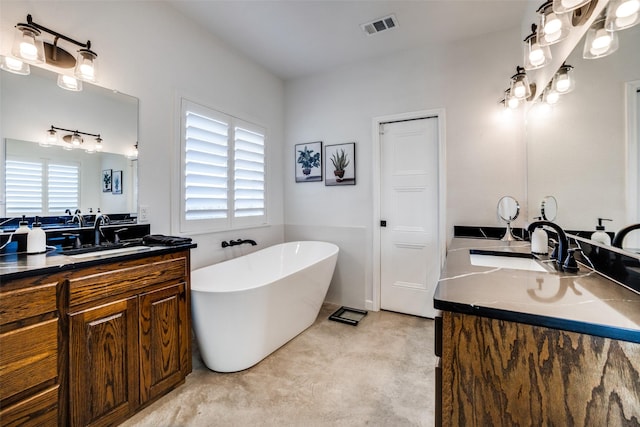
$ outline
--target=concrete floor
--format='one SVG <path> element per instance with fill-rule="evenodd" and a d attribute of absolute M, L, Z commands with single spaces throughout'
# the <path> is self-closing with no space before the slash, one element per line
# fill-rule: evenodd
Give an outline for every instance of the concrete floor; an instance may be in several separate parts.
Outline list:
<path fill-rule="evenodd" d="M 194 342 L 193 372 L 186 378 L 186 383 L 143 410 L 121 425 L 126 427 L 231 426 L 434 426 L 435 358 L 433 348 L 434 325 L 432 320 L 389 312 L 370 312 L 356 327 L 328 320 L 328 316 L 339 307 L 331 304 L 324 304 L 314 325 L 256 365 L 244 371 L 223 374 L 210 371 L 203 365 Z"/>

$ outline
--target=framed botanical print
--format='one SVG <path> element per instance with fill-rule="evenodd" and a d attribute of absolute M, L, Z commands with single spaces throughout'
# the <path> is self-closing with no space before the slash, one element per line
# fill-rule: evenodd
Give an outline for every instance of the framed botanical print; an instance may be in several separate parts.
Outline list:
<path fill-rule="evenodd" d="M 296 182 L 313 182 L 322 181 L 323 177 L 322 158 L 322 141 L 305 143 L 295 145 L 295 176 Z"/>
<path fill-rule="evenodd" d="M 356 185 L 355 164 L 355 142 L 335 145 L 327 145 L 325 148 L 325 155 L 326 159 L 325 164 L 325 186 L 352 185 Z"/>

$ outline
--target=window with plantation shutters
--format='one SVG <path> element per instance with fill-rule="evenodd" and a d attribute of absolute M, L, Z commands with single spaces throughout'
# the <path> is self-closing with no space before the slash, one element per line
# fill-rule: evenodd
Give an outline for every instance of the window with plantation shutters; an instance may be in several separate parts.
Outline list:
<path fill-rule="evenodd" d="M 180 231 L 184 233 L 192 233 L 230 229 L 266 224 L 265 193 L 265 132 L 261 127 L 183 99 L 182 104 L 182 174 Z"/>
<path fill-rule="evenodd" d="M 47 169 L 47 185 L 48 215 L 57 214 L 64 214 L 66 209 L 71 209 L 79 207 L 79 166 L 74 164 L 61 164 L 49 163 Z"/>
<path fill-rule="evenodd" d="M 80 205 L 79 196 L 79 182 L 80 168 L 78 164 L 65 164 L 46 159 L 39 161 L 25 161 L 18 159 L 6 159 L 6 216 L 13 216 L 28 215 L 26 216 L 63 214 L 66 209 L 72 209 Z"/>

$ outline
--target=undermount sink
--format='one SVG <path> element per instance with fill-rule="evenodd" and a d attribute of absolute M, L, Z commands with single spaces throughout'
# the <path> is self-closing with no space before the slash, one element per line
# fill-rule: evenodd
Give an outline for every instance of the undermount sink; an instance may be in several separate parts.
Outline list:
<path fill-rule="evenodd" d="M 525 253 L 507 252 L 472 249 L 470 251 L 470 261 L 472 265 L 477 266 L 518 270 L 544 272 L 548 272 L 531 254 Z"/>
<path fill-rule="evenodd" d="M 122 254 L 133 253 L 141 252 L 150 250 L 151 248 L 147 246 L 129 246 L 125 247 L 87 252 L 70 255 L 66 255 L 75 259 L 79 259 L 102 256 L 118 255 Z"/>

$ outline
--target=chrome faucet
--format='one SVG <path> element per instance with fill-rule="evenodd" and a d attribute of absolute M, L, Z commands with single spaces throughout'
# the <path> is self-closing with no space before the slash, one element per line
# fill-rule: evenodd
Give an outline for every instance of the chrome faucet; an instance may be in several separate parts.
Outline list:
<path fill-rule="evenodd" d="M 534 229 L 540 226 L 548 226 L 556 231 L 558 239 L 558 246 L 557 259 L 556 261 L 560 269 L 562 270 L 562 266 L 568 255 L 568 249 L 569 245 L 568 240 L 566 234 L 562 228 L 556 224 L 550 221 L 543 220 L 532 222 L 527 228 L 530 235 L 531 235 Z"/>
<path fill-rule="evenodd" d="M 94 223 L 94 245 L 98 247 L 101 243 L 101 239 L 105 236 L 100 226 L 109 224 L 110 220 L 108 216 L 103 214 L 100 214 L 96 216 Z"/>
<path fill-rule="evenodd" d="M 640 223 L 636 223 L 638 224 L 633 224 L 622 229 L 618 231 L 615 235 L 613 240 L 612 241 L 612 246 L 622 249 L 624 239 L 628 233 L 634 230 L 639 229 L 640 229 Z"/>

